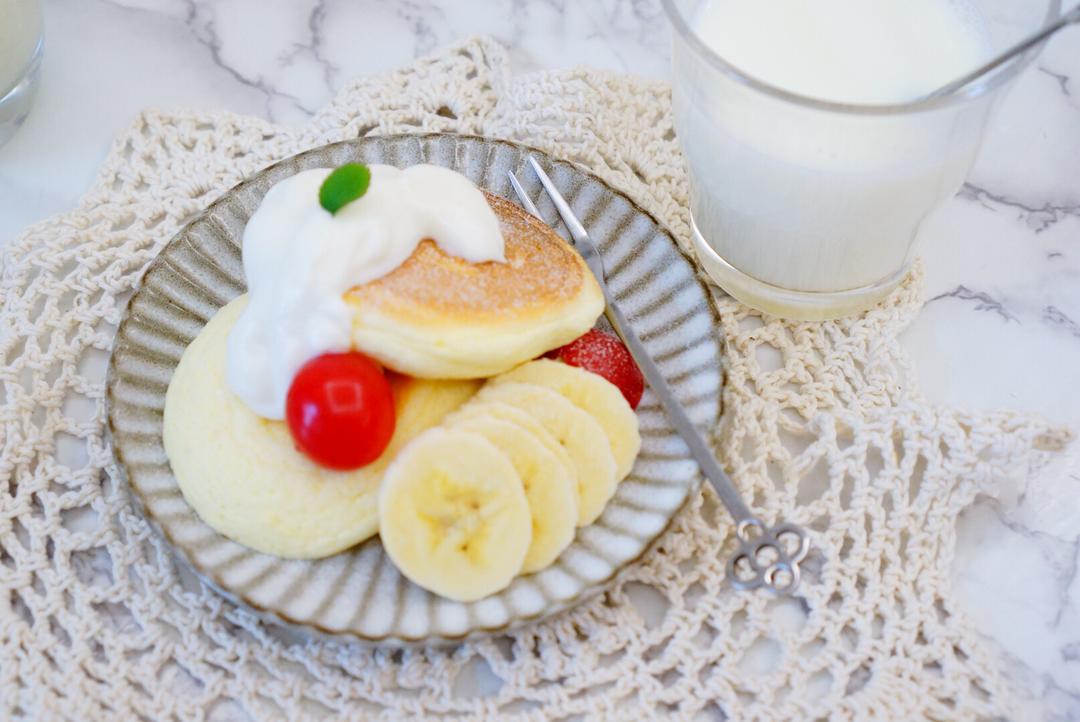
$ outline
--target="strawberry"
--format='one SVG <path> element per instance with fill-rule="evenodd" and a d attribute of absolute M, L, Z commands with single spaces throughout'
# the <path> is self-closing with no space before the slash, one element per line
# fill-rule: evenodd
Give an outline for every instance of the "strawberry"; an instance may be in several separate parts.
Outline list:
<path fill-rule="evenodd" d="M 596 329 L 592 329 L 582 336 L 568 344 L 545 354 L 546 356 L 589 371 L 599 375 L 618 387 L 632 408 L 636 409 L 644 392 L 644 379 L 630 353 L 620 340 L 612 335 Z"/>

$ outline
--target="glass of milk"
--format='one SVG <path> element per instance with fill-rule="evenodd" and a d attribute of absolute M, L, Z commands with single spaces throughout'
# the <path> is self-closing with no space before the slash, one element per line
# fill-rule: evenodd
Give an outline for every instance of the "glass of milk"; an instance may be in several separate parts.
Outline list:
<path fill-rule="evenodd" d="M 673 103 L 675 123 L 688 166 L 694 243 L 701 265 L 722 288 L 745 303 L 775 315 L 810 320 L 834 318 L 866 309 L 897 286 L 911 265 L 918 231 L 928 214 L 959 190 L 974 161 L 993 101 L 1035 54 L 1023 55 L 955 94 L 930 100 L 917 99 L 976 67 L 1054 17 L 1061 9 L 1055 0 L 663 0 L 675 30 L 673 53 Z"/>
<path fill-rule="evenodd" d="M 6 142 L 26 118 L 35 92 L 43 45 L 43 26 L 40 0 L 0 0 L 0 145 Z"/>

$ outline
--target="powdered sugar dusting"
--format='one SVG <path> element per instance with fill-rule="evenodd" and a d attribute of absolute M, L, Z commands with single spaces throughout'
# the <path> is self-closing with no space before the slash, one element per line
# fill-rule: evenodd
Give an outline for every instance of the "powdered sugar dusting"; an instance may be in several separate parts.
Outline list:
<path fill-rule="evenodd" d="M 488 263 L 472 264 L 444 253 L 430 240 L 424 241 L 407 261 L 391 274 L 371 283 L 354 289 L 349 295 L 349 302 L 392 310 L 394 315 L 421 316 L 466 315 L 473 323 L 526 314 L 532 309 L 539 311 L 568 303 L 582 293 L 583 285 L 592 282 L 591 275 L 576 252 L 552 230 L 509 201 L 486 194 L 499 220 L 505 243 L 505 263 Z"/>

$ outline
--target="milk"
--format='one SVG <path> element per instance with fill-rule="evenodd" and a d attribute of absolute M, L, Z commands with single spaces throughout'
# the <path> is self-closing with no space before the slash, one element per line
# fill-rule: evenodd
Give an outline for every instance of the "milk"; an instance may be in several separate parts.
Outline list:
<path fill-rule="evenodd" d="M 40 8 L 38 0 L 0 0 L 0 98 L 4 97 L 23 77 L 29 68 L 40 39 L 42 31 L 42 24 Z"/>
<path fill-rule="evenodd" d="M 694 31 L 720 56 L 746 73 L 771 84 L 802 95 L 849 103 L 896 103 L 915 99 L 973 69 L 986 50 L 986 41 L 973 10 L 952 0 L 709 0 L 701 6 L 693 22 Z"/>
<path fill-rule="evenodd" d="M 942 110 L 908 113 L 858 114 L 819 109 L 764 93 L 737 81 L 708 64 L 699 53 L 676 42 L 674 96 L 676 122 L 691 174 L 691 210 L 704 254 L 714 253 L 744 275 L 773 286 L 807 292 L 834 292 L 868 286 L 898 276 L 910 259 L 913 240 L 925 215 L 958 189 L 973 162 L 986 113 L 981 101 Z M 801 96 L 854 104 L 896 104 L 915 99 L 975 67 L 990 52 L 977 18 L 969 9 L 948 0 L 705 0 L 692 18 L 693 32 L 718 55 L 746 75 Z"/>

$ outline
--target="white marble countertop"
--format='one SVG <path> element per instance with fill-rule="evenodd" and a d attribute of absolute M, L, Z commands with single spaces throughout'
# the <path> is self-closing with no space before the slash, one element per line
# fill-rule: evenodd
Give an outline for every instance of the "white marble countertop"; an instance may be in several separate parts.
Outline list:
<path fill-rule="evenodd" d="M 349 77 L 394 67 L 466 35 L 488 32 L 510 48 L 516 71 L 584 64 L 660 78 L 668 76 L 669 32 L 657 0 L 412 0 L 405 2 L 306 0 L 284 4 L 247 0 L 46 0 L 47 45 L 40 96 L 26 127 L 0 152 L 0 244 L 30 223 L 71 208 L 90 183 L 115 134 L 146 106 L 224 108 L 288 123 L 301 123 Z M 1057 37 L 1001 105 L 968 186 L 925 229 L 922 251 L 927 267 L 927 305 L 904 339 L 930 399 L 975 408 L 1007 408 L 1032 411 L 1080 430 L 1080 28 Z M 1033 719 L 1080 720 L 1080 454 L 1075 445 L 1031 478 L 1018 502 L 984 499 L 962 515 L 956 573 L 960 595 L 981 630 L 999 642 L 1032 700 Z"/>

